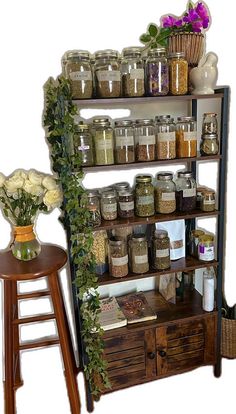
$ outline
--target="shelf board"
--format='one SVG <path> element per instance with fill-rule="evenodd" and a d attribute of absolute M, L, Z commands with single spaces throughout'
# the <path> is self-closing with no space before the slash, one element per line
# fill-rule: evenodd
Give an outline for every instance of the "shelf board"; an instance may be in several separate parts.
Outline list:
<path fill-rule="evenodd" d="M 157 276 L 164 274 L 174 273 L 181 272 L 186 272 L 194 270 L 211 266 L 218 267 L 218 262 L 214 260 L 213 262 L 206 262 L 200 261 L 196 258 L 190 256 L 188 257 L 179 259 L 171 262 L 171 266 L 169 269 L 160 271 L 154 270 L 150 270 L 146 273 L 142 274 L 138 274 L 130 273 L 126 276 L 121 278 L 115 278 L 106 273 L 103 275 L 99 276 L 99 286 L 105 285 L 123 282 L 135 280 Z"/>

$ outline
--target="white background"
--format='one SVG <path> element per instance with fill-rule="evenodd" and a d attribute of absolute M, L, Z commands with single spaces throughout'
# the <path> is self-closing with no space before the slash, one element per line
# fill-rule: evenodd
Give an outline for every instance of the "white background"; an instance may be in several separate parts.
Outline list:
<path fill-rule="evenodd" d="M 81 48 L 93 51 L 105 48 L 121 49 L 126 46 L 137 44 L 139 36 L 151 21 L 158 22 L 160 15 L 168 13 L 181 14 L 185 7 L 185 0 L 168 0 L 161 2 L 150 0 L 140 3 L 123 0 L 116 2 L 105 0 L 91 2 L 54 0 L 48 1 L 13 0 L 2 2 L 0 15 L 1 61 L 1 83 L 0 96 L 1 132 L 0 171 L 7 175 L 17 168 L 31 168 L 50 173 L 49 153 L 44 138 L 44 133 L 41 123 L 43 104 L 43 85 L 49 76 L 56 77 L 60 72 L 60 58 L 67 49 Z M 236 361 L 223 360 L 223 376 L 219 379 L 214 378 L 211 367 L 201 368 L 193 372 L 125 390 L 103 397 L 96 407 L 97 414 L 134 412 L 140 414 L 147 410 L 150 414 L 163 410 L 177 414 L 186 414 L 191 410 L 192 414 L 210 411 L 220 413 L 228 407 L 235 411 L 235 375 Z M 230 306 L 236 301 L 236 287 L 234 267 L 236 218 L 234 197 L 236 168 L 235 159 L 236 146 L 235 142 L 236 128 L 234 116 L 236 108 L 236 88 L 233 42 L 235 34 L 233 15 L 231 8 L 233 1 L 225 0 L 222 4 L 213 0 L 207 0 L 212 16 L 212 26 L 207 35 L 207 51 L 213 50 L 219 57 L 219 74 L 218 85 L 231 85 L 231 108 L 230 127 L 227 208 L 227 246 L 225 291 Z M 70 413 L 61 366 L 59 351 L 57 347 L 38 351 L 25 352 L 22 357 L 22 367 L 25 384 L 17 393 L 18 414 L 41 413 L 65 414 Z M 40 241 L 56 243 L 66 247 L 64 232 L 57 219 L 60 212 L 56 211 L 47 216 L 41 215 L 38 220 L 37 231 Z M 0 249 L 6 248 L 10 239 L 10 227 L 0 214 Z M 82 403 L 82 413 L 86 412 L 83 387 L 83 380 L 79 376 L 79 386 Z M 3 412 L 2 389 L 0 387 L 0 412 Z"/>

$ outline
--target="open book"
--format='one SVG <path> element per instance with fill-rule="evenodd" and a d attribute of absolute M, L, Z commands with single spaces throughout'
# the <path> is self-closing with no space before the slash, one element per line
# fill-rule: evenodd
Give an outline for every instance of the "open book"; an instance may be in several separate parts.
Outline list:
<path fill-rule="evenodd" d="M 143 292 L 138 292 L 136 293 L 132 293 L 121 297 L 117 297 L 117 301 L 123 313 L 127 319 L 128 324 L 133 323 L 142 322 L 152 320 L 157 318 L 157 315 L 152 309 L 148 303 L 146 298 Z"/>
<path fill-rule="evenodd" d="M 99 315 L 99 319 L 101 326 L 102 327 L 104 331 L 112 329 L 121 327 L 127 325 L 127 320 L 120 308 L 115 297 L 111 297 L 109 298 L 101 299 L 100 302 L 100 307 L 101 311 Z"/>

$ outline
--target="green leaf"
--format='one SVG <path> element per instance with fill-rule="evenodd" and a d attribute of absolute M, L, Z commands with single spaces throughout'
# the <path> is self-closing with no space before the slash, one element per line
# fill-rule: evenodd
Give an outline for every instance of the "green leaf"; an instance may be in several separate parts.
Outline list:
<path fill-rule="evenodd" d="M 190 0 L 188 4 L 188 10 L 195 8 L 194 7 L 194 5 L 191 0 Z"/>
<path fill-rule="evenodd" d="M 150 42 L 151 38 L 152 37 L 148 34 L 143 34 L 140 36 L 140 40 L 142 43 L 146 43 Z"/>
<path fill-rule="evenodd" d="M 152 23 L 151 23 L 148 28 L 148 31 L 151 37 L 156 37 L 158 33 L 158 29 L 156 25 Z"/>

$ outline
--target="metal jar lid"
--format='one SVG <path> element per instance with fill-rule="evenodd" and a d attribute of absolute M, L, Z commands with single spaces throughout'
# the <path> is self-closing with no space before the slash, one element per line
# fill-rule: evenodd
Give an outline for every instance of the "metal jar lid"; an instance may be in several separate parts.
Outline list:
<path fill-rule="evenodd" d="M 208 196 L 215 196 L 215 191 L 210 189 L 206 189 L 203 193 L 203 197 Z"/>
<path fill-rule="evenodd" d="M 166 54 L 166 48 L 162 47 L 158 48 L 150 49 L 148 52 L 148 57 L 152 57 L 165 56 Z"/>
<path fill-rule="evenodd" d="M 179 116 L 181 117 L 177 117 L 177 121 L 180 122 L 190 122 L 195 121 L 195 117 L 191 116 Z"/>
<path fill-rule="evenodd" d="M 106 49 L 104 50 L 100 50 L 95 52 L 95 59 L 110 58 L 115 58 L 117 59 L 119 54 L 118 51 L 110 49 Z"/>
<path fill-rule="evenodd" d="M 124 189 L 129 189 L 130 187 L 129 183 L 127 182 L 118 182 L 120 183 L 115 183 L 113 186 L 113 188 L 117 191 L 126 190 Z"/>
<path fill-rule="evenodd" d="M 78 122 L 80 123 L 75 123 L 75 127 L 77 133 L 78 132 L 88 131 L 90 127 L 88 124 L 84 124 L 83 122 Z"/>
<path fill-rule="evenodd" d="M 195 238 L 197 238 L 201 236 L 205 235 L 205 232 L 201 230 L 197 229 L 195 229 L 191 231 L 191 236 Z"/>
<path fill-rule="evenodd" d="M 203 117 L 207 116 L 212 117 L 216 117 L 217 115 L 217 113 L 207 112 L 203 114 Z"/>
<path fill-rule="evenodd" d="M 133 121 L 131 120 L 121 120 L 119 121 L 115 121 L 114 125 L 116 126 L 114 127 L 121 127 L 125 126 L 132 127 L 133 125 Z"/>
<path fill-rule="evenodd" d="M 148 175 L 140 175 L 136 176 L 136 182 L 139 183 L 148 183 L 152 182 L 152 177 Z"/>
<path fill-rule="evenodd" d="M 157 177 L 157 180 L 164 181 L 169 181 L 173 179 L 173 173 L 165 172 L 161 173 L 158 173 L 156 177 Z"/>
<path fill-rule="evenodd" d="M 171 58 L 177 58 L 175 57 L 181 58 L 179 57 L 184 58 L 185 56 L 185 52 L 181 51 L 183 52 L 173 52 L 169 53 L 168 57 Z"/>
<path fill-rule="evenodd" d="M 113 191 L 105 191 L 104 193 L 103 191 L 101 195 L 102 197 L 103 198 L 109 199 L 116 198 L 116 193 Z"/>
<path fill-rule="evenodd" d="M 108 186 L 107 187 L 103 187 L 98 189 L 99 194 L 102 195 L 102 193 L 106 192 L 110 192 L 114 191 L 113 188 L 114 187 Z"/>
<path fill-rule="evenodd" d="M 132 47 L 127 47 L 122 50 L 122 55 L 125 57 L 134 56 L 141 57 L 142 49 L 142 47 L 136 46 L 130 46 Z"/>
<path fill-rule="evenodd" d="M 203 140 L 206 139 L 212 140 L 215 139 L 217 140 L 218 139 L 218 135 L 214 133 L 210 133 L 212 134 L 203 134 L 202 137 Z"/>
<path fill-rule="evenodd" d="M 158 229 L 156 229 L 154 234 L 155 238 L 159 239 L 163 239 L 168 237 L 168 232 L 166 230 Z"/>
<path fill-rule="evenodd" d="M 122 197 L 129 197 L 133 196 L 133 193 L 131 189 L 129 190 L 130 189 L 127 189 L 119 191 L 119 196 Z"/>
<path fill-rule="evenodd" d="M 116 237 L 111 238 L 113 239 L 109 239 L 109 244 L 112 246 L 120 246 L 124 245 L 124 239 Z"/>
<path fill-rule="evenodd" d="M 86 60 L 90 58 L 90 54 L 89 51 L 85 50 L 72 50 L 67 52 L 66 53 L 66 57 L 68 60 L 79 59 L 86 59 Z"/>
<path fill-rule="evenodd" d="M 205 243 L 214 242 L 214 236 L 206 234 L 205 235 L 199 236 L 199 243 Z"/>
<path fill-rule="evenodd" d="M 170 116 L 172 115 L 159 115 L 155 117 L 155 120 L 157 123 L 162 122 L 174 122 L 174 118 L 172 117 Z"/>
<path fill-rule="evenodd" d="M 135 242 L 142 242 L 147 241 L 146 236 L 145 234 L 136 234 L 132 235 L 132 236 L 131 240 Z"/>
<path fill-rule="evenodd" d="M 179 171 L 178 174 L 178 178 L 192 178 L 192 172 L 190 171 Z"/>
<path fill-rule="evenodd" d="M 153 125 L 153 120 L 151 119 L 137 119 L 135 122 L 136 126 L 145 125 Z"/>

